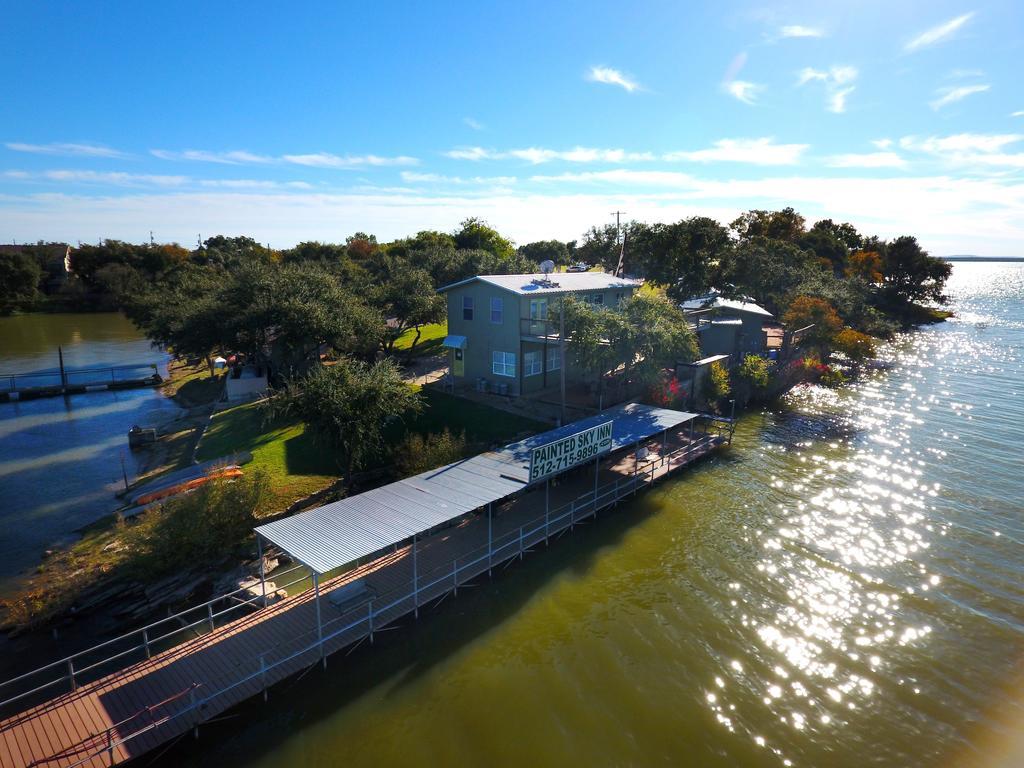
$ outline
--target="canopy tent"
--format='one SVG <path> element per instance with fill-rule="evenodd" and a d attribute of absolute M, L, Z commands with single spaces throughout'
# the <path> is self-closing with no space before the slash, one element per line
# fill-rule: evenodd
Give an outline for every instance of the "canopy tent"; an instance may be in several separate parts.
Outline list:
<path fill-rule="evenodd" d="M 609 421 L 613 421 L 612 452 L 697 418 L 697 414 L 630 403 L 531 437 L 503 448 L 460 461 L 305 512 L 257 527 L 256 533 L 283 550 L 315 573 L 323 574 L 400 543 L 516 493 L 528 486 L 530 456 L 533 449 Z"/>

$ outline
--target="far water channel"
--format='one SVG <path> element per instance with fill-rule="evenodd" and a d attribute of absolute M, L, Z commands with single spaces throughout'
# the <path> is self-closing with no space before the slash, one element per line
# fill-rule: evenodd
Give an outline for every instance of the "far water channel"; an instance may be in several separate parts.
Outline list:
<path fill-rule="evenodd" d="M 127 442 L 127 431 L 133 424 L 152 425 L 173 417 L 180 409 L 156 388 L 99 392 L 0 404 L 0 590 L 25 569 L 37 564 L 45 547 L 69 537 L 77 529 L 111 512 L 118 505 L 113 493 L 123 486 L 122 461 L 130 482 L 138 469 Z M 124 316 L 114 313 L 92 314 L 34 314 L 0 318 L 0 374 L 51 372 L 58 369 L 58 346 L 63 349 L 65 366 L 70 370 L 157 362 L 165 375 L 166 355 L 153 347 Z"/>
<path fill-rule="evenodd" d="M 902 336 L 883 351 L 891 366 L 838 391 L 811 388 L 794 393 L 782 407 L 744 417 L 731 449 L 540 550 L 496 576 L 423 613 L 418 623 L 378 635 L 377 642 L 274 689 L 267 704 L 254 700 L 229 719 L 202 728 L 199 740 L 185 739 L 159 761 L 163 766 L 568 766 L 975 766 L 1020 765 L 1024 719 L 1024 520 L 1024 264 L 956 264 L 950 287 L 958 319 Z"/>

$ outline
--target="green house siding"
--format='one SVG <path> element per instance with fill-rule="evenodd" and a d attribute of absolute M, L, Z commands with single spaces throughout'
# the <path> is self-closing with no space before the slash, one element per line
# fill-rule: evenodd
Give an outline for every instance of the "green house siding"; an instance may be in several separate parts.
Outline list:
<path fill-rule="evenodd" d="M 557 336 L 558 328 L 553 323 L 549 326 L 527 322 L 531 317 L 531 301 L 547 300 L 548 313 L 557 310 L 562 294 L 535 295 L 521 294 L 481 281 L 473 281 L 446 290 L 449 335 L 465 336 L 467 340 L 462 353 L 462 375 L 458 376 L 454 350 L 449 350 L 449 363 L 456 385 L 475 387 L 478 379 L 486 379 L 492 392 L 502 383 L 508 384 L 509 395 L 520 395 L 560 387 L 560 370 L 551 368 L 548 351 L 557 346 L 557 341 L 545 343 L 541 337 L 546 329 L 549 334 Z M 580 298 L 600 295 L 604 306 L 614 308 L 620 298 L 632 294 L 632 288 L 574 292 Z M 493 358 L 495 352 L 515 354 L 515 376 L 505 376 L 494 373 Z M 584 374 L 571 363 L 571 351 L 567 348 L 562 364 L 566 366 L 566 378 L 568 385 L 584 380 Z M 492 319 L 492 299 L 501 299 L 500 323 Z M 537 353 L 532 369 L 527 368 L 529 353 Z M 466 319 L 467 298 L 472 304 L 472 319 Z"/>

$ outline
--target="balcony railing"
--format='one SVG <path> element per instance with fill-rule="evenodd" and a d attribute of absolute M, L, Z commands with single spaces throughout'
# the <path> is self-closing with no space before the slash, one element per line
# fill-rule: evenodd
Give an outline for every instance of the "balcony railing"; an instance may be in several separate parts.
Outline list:
<path fill-rule="evenodd" d="M 559 324 L 557 318 L 538 319 L 530 318 L 520 318 L 520 331 L 521 335 L 539 338 L 557 338 L 559 334 Z"/>

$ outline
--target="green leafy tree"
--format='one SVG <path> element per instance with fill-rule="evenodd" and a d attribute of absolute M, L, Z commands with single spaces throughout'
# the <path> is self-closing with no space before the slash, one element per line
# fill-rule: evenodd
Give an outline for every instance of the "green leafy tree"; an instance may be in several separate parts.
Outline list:
<path fill-rule="evenodd" d="M 717 275 L 720 286 L 726 294 L 739 297 L 747 296 L 778 315 L 784 307 L 786 297 L 808 276 L 822 271 L 814 254 L 782 240 L 755 237 L 723 252 Z"/>
<path fill-rule="evenodd" d="M 38 285 L 42 276 L 42 271 L 36 259 L 26 253 L 0 251 L 0 314 L 6 314 L 19 307 L 30 303 L 38 297 Z"/>
<path fill-rule="evenodd" d="M 732 391 L 728 368 L 719 361 L 712 362 L 704 380 L 702 394 L 704 398 L 716 411 L 720 404 Z"/>
<path fill-rule="evenodd" d="M 566 243 L 556 240 L 549 240 L 545 241 L 539 241 L 520 246 L 517 250 L 518 256 L 538 264 L 546 260 L 551 260 L 557 265 L 563 266 L 569 263 L 570 257 Z"/>
<path fill-rule="evenodd" d="M 472 217 L 462 221 L 460 229 L 452 234 L 457 249 L 464 250 L 481 250 L 489 252 L 501 260 L 512 260 L 515 256 L 515 249 L 511 241 L 502 236 L 481 219 Z"/>
<path fill-rule="evenodd" d="M 947 300 L 943 292 L 946 283 L 952 271 L 952 265 L 946 261 L 932 257 L 918 244 L 916 237 L 904 236 L 891 241 L 885 249 L 883 271 L 884 291 L 891 300 L 907 303 L 911 302 L 932 301 L 943 303 Z"/>
<path fill-rule="evenodd" d="M 731 223 L 730 227 L 741 242 L 749 242 L 760 238 L 783 241 L 796 244 L 805 232 L 805 219 L 792 208 L 788 207 L 780 211 L 751 210 L 743 214 Z"/>
<path fill-rule="evenodd" d="M 420 396 L 403 381 L 399 369 L 390 360 L 382 360 L 371 365 L 361 361 L 344 358 L 334 365 L 313 368 L 305 377 L 292 380 L 271 399 L 272 412 L 277 416 L 299 418 L 323 445 L 336 451 L 348 486 L 352 486 L 355 472 L 382 453 L 384 446 L 384 428 L 390 422 L 416 413 L 422 408 Z"/>
<path fill-rule="evenodd" d="M 398 264 L 388 279 L 379 286 L 374 296 L 374 303 L 381 308 L 389 322 L 383 338 L 385 351 L 391 353 L 396 342 L 408 329 L 415 329 L 415 337 L 409 349 L 410 356 L 420 340 L 422 325 L 441 322 L 445 319 L 446 307 L 445 297 L 437 293 L 430 274 L 424 270 L 413 268 L 403 261 Z"/>

